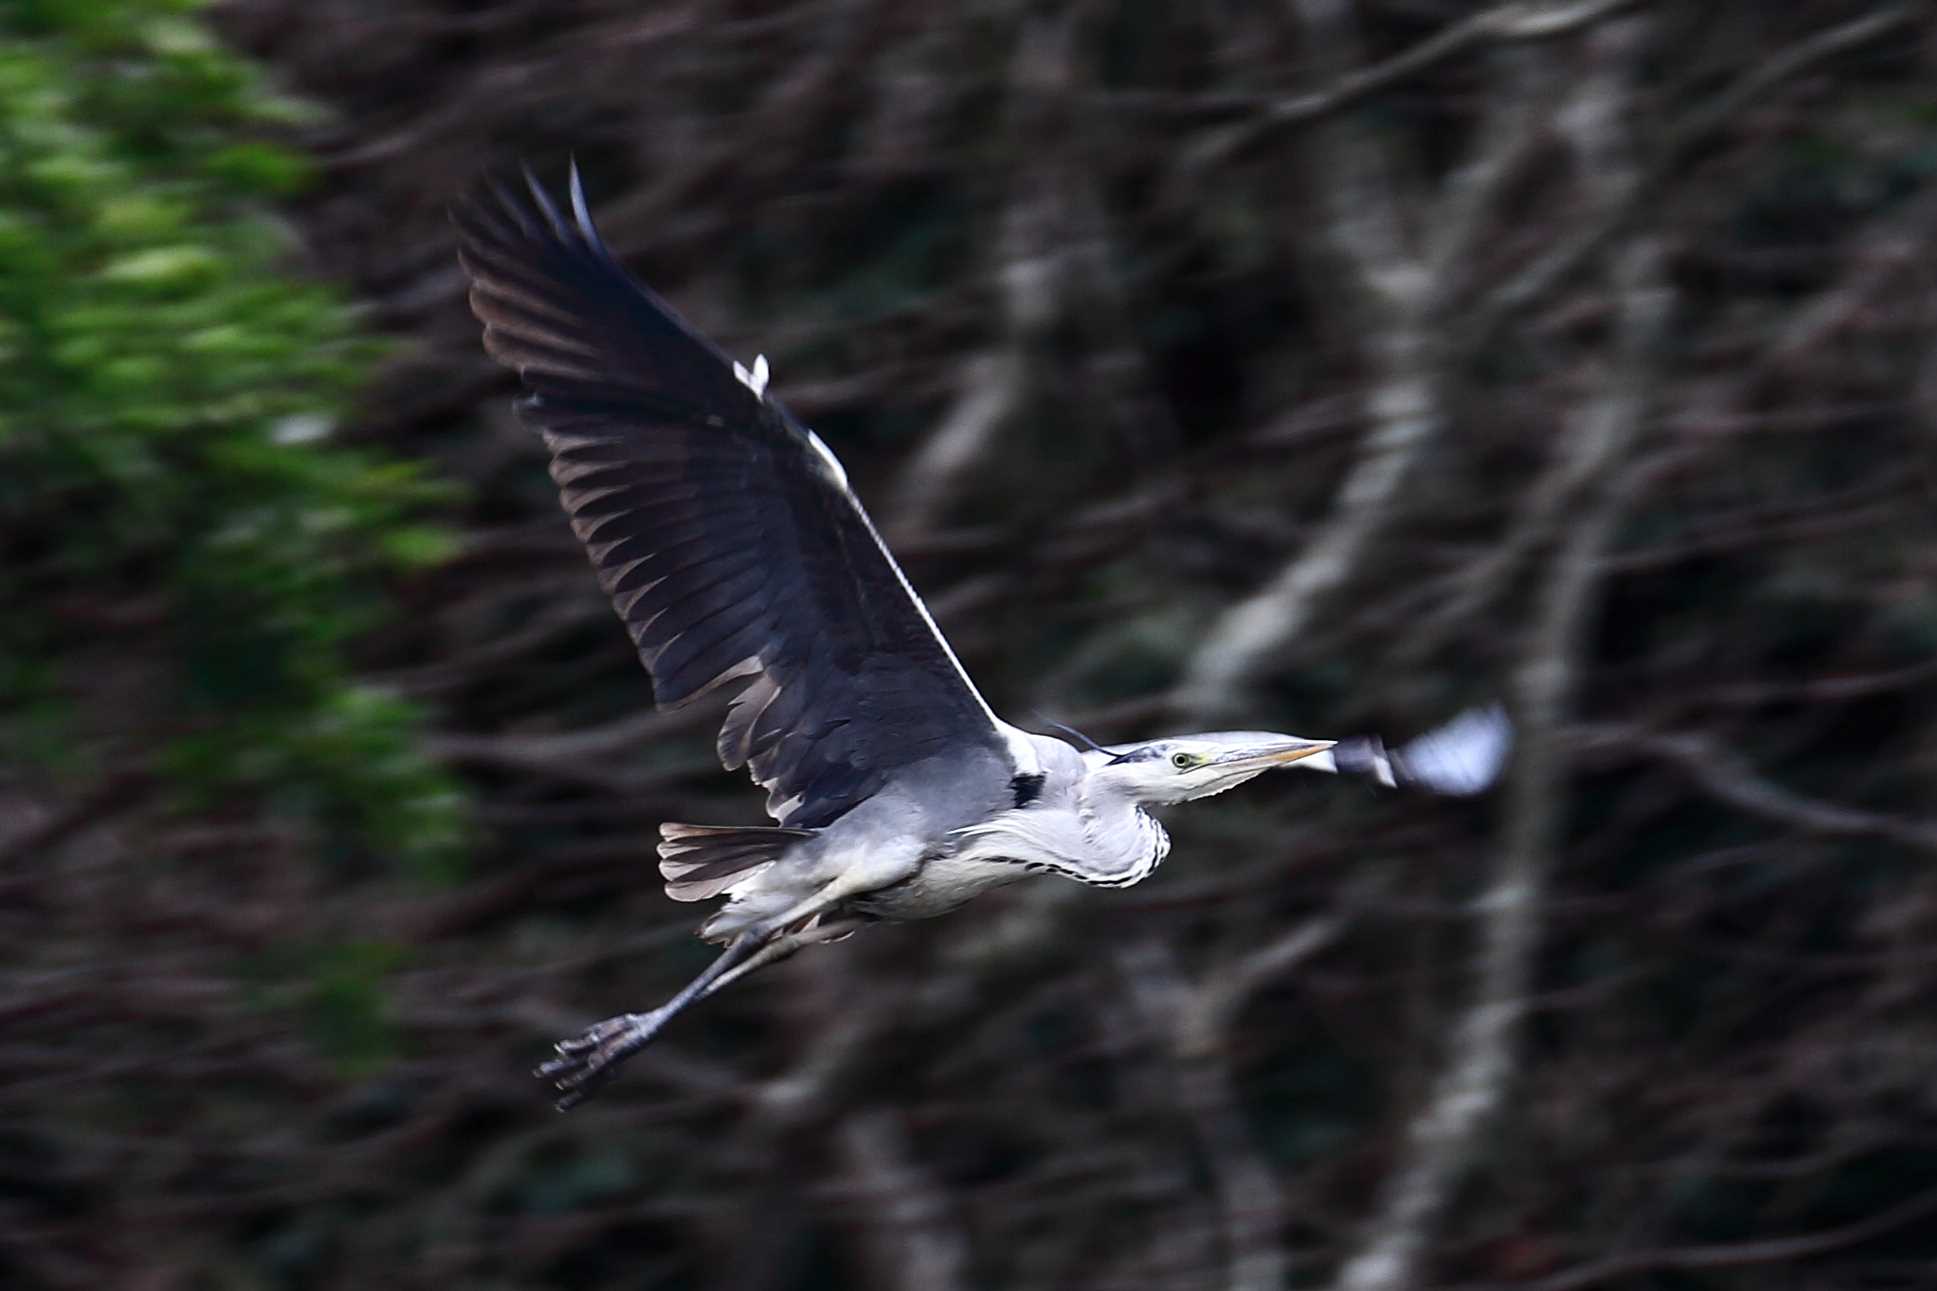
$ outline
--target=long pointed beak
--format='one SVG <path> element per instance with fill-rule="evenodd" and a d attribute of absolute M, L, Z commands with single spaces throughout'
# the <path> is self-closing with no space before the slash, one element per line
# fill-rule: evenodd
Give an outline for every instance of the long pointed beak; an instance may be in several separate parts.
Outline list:
<path fill-rule="evenodd" d="M 1266 767 L 1291 763 L 1335 747 L 1336 741 L 1300 741 L 1244 750 L 1224 755 L 1216 759 L 1214 764 L 1219 766 L 1256 765 Z"/>

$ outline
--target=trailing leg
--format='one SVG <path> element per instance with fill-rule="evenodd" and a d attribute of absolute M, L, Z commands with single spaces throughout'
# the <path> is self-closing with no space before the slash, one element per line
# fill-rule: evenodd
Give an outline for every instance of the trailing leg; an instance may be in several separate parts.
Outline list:
<path fill-rule="evenodd" d="M 864 889 L 864 879 L 851 873 L 837 877 L 778 915 L 750 925 L 735 936 L 713 963 L 663 1005 L 647 1013 L 619 1015 L 596 1024 L 578 1036 L 555 1044 L 557 1057 L 541 1065 L 533 1074 L 552 1083 L 561 1092 L 556 1104 L 561 1111 L 577 1105 L 609 1079 L 613 1069 L 656 1037 L 670 1019 L 729 979 L 745 975 L 734 970 L 770 963 L 815 940 L 826 940 L 853 930 L 845 926 L 819 936 L 819 926 L 797 935 L 784 932 L 829 911 Z M 762 954 L 771 946 L 779 947 L 771 954 Z"/>
<path fill-rule="evenodd" d="M 577 1105 L 604 1084 L 618 1065 L 649 1043 L 672 1018 L 715 986 L 724 976 L 745 963 L 763 948 L 769 934 L 751 929 L 734 939 L 706 969 L 660 1007 L 645 1013 L 617 1015 L 594 1025 L 576 1037 L 558 1042 L 554 1047 L 558 1056 L 537 1068 L 533 1074 L 552 1083 L 561 1092 L 556 1105 L 561 1112 Z"/>
<path fill-rule="evenodd" d="M 802 930 L 773 937 L 754 956 L 713 981 L 700 998 L 709 998 L 731 984 L 761 969 L 789 958 L 805 946 L 841 940 L 873 921 L 865 917 L 820 922 Z"/>

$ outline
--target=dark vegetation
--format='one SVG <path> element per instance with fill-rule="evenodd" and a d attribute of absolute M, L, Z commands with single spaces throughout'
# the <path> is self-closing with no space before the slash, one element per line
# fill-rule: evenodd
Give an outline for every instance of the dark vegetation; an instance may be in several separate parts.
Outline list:
<path fill-rule="evenodd" d="M 1937 421 L 1937 29 L 1924 6 L 1863 3 L 984 4 L 377 0 L 19 0 L 0 12 L 0 1282 L 10 1287 L 1155 1287 L 1918 1288 L 1937 1279 L 1937 550 L 1931 473 Z M 528 160 L 555 182 L 572 152 L 614 249 L 735 354 L 770 356 L 777 390 L 832 443 L 991 702 L 1017 721 L 1038 709 L 1107 738 L 1203 724 L 1406 735 L 1504 694 L 1524 734 L 1510 784 L 1481 803 L 1426 801 L 1289 775 L 1176 816 L 1173 860 L 1125 894 L 1046 882 L 806 956 L 696 1011 L 594 1104 L 561 1119 L 526 1073 L 553 1036 L 663 995 L 705 961 L 650 863 L 658 820 L 752 821 L 759 796 L 712 764 L 712 710 L 660 716 L 462 302 L 443 206 L 483 171 Z"/>

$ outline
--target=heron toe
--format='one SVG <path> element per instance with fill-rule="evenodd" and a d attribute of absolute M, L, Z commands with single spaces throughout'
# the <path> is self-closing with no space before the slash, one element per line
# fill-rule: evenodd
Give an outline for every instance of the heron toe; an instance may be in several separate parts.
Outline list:
<path fill-rule="evenodd" d="M 540 1065 L 533 1074 L 540 1079 L 551 1081 L 560 1094 L 555 1106 L 561 1111 L 568 1110 L 593 1094 L 622 1062 L 650 1041 L 664 1023 L 664 1010 L 640 1014 L 625 1014 L 605 1019 L 572 1038 L 559 1041 L 553 1046 L 558 1056 Z"/>

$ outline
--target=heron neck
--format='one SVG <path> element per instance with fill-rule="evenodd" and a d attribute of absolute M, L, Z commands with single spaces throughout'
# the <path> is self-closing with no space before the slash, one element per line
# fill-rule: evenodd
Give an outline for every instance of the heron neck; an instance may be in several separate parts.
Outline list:
<path fill-rule="evenodd" d="M 1128 787 L 1105 776 L 1091 776 L 1079 794 L 1085 834 L 1095 854 L 1112 858 L 1107 868 L 1109 878 L 1088 880 L 1110 886 L 1125 886 L 1142 880 L 1160 864 L 1169 850 L 1169 834 Z"/>

